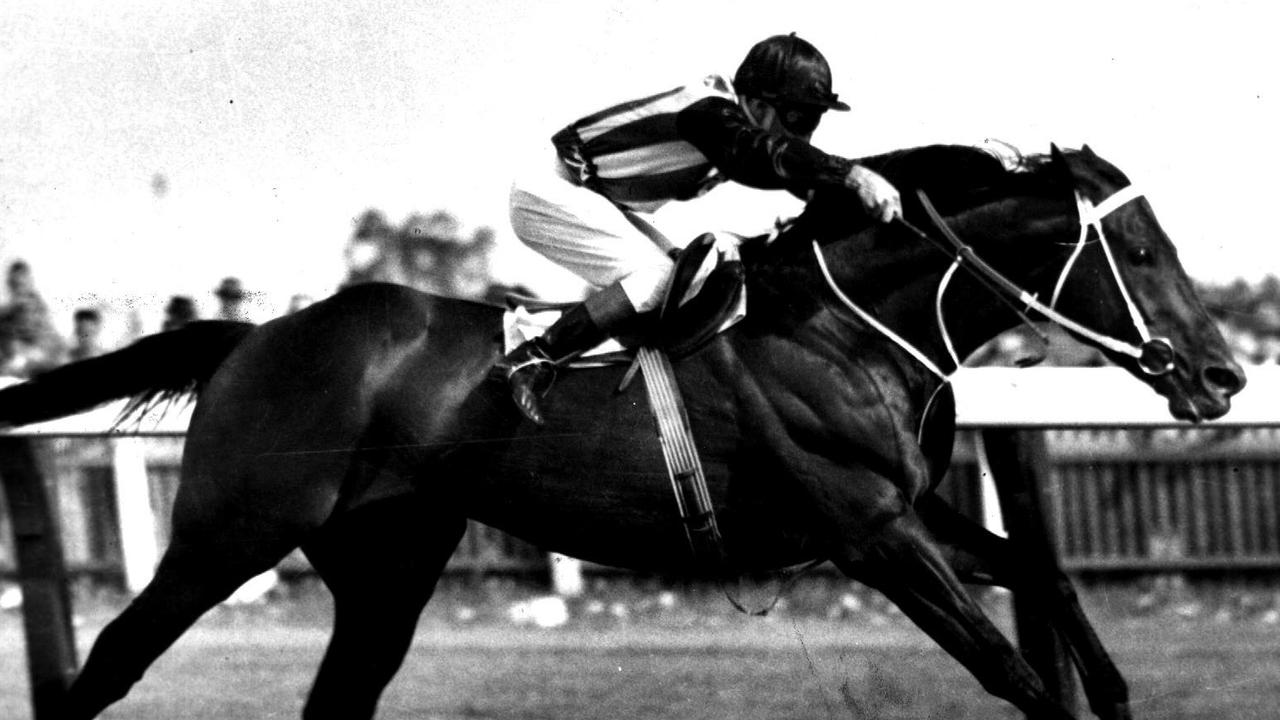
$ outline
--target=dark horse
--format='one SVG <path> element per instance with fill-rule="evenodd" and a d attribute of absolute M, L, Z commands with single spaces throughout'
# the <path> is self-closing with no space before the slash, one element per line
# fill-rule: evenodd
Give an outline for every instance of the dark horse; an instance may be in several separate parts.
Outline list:
<path fill-rule="evenodd" d="M 609 565 L 666 572 L 695 570 L 639 382 L 617 393 L 623 366 L 563 373 L 545 403 L 547 425 L 524 424 L 491 369 L 500 356 L 500 309 L 387 285 L 355 286 L 305 310 L 258 326 L 209 322 L 145 338 L 116 353 L 67 366 L 0 393 L 0 423 L 16 425 L 76 411 L 110 399 L 198 389 L 174 511 L 172 539 L 152 583 L 101 634 L 65 701 L 66 718 L 89 718 L 123 696 L 151 663 L 201 615 L 245 581 L 301 547 L 336 598 L 334 633 L 304 710 L 304 717 L 369 717 L 408 649 L 417 619 L 470 517 L 556 551 Z M 842 292 L 918 347 L 926 361 L 945 367 L 1019 321 L 1007 304 L 965 270 L 949 274 L 952 259 L 902 226 L 869 226 L 855 214 L 856 201 L 839 194 L 816 198 L 789 233 L 747 254 L 750 317 L 675 364 L 723 535 L 726 562 L 734 572 L 766 571 L 822 558 L 883 593 L 995 694 L 1037 719 L 1071 717 L 965 591 L 962 578 L 999 583 L 1036 596 L 1073 652 L 1094 712 L 1105 718 L 1129 717 L 1127 688 L 1085 618 L 1065 577 L 1021 563 L 1017 549 L 962 518 L 931 493 L 949 463 L 955 416 L 949 385 L 843 304 Z M 1122 173 L 1087 149 L 1032 158 L 1016 172 L 975 149 L 936 148 L 875 158 L 874 163 L 902 188 L 927 188 L 955 232 L 1002 274 L 1079 324 L 1075 330 L 1167 399 L 1172 416 L 1193 421 L 1224 415 L 1245 377 L 1199 301 L 1146 200 L 1130 196 L 1084 237 L 1079 213 L 1129 185 Z M 833 285 L 823 279 L 811 239 L 818 239 Z"/>

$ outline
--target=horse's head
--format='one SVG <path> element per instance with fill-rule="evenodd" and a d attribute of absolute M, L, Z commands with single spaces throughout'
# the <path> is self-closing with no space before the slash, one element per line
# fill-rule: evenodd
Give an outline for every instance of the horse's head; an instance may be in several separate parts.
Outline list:
<path fill-rule="evenodd" d="M 1170 413 L 1178 419 L 1196 421 L 1220 417 L 1230 409 L 1230 398 L 1245 386 L 1244 373 L 1203 305 L 1179 261 L 1174 246 L 1160 226 L 1148 202 L 1130 184 L 1124 174 L 1086 147 L 1077 152 L 1064 153 L 1053 147 L 1050 171 L 1064 173 L 1077 193 L 1080 234 L 1061 273 L 1054 280 L 1049 304 L 1085 327 L 1118 343 L 1083 337 L 1168 400 Z"/>
<path fill-rule="evenodd" d="M 831 266 L 831 280 L 837 290 L 874 309 L 874 313 L 942 366 L 956 362 L 998 333 L 1018 323 L 1016 314 L 1007 311 L 1030 298 L 1041 312 L 1136 375 L 1168 400 L 1171 415 L 1190 422 L 1220 417 L 1230 409 L 1230 398 L 1245 386 L 1244 375 L 1177 259 L 1176 251 L 1148 205 L 1120 171 L 1088 149 L 1019 159 L 1021 167 L 1012 172 L 992 156 L 974 148 L 936 146 L 899 152 L 865 160 L 902 190 L 909 219 L 923 224 L 924 204 L 914 202 L 916 188 L 923 190 L 966 242 L 973 241 L 970 261 L 948 268 L 952 261 L 932 243 L 912 242 L 905 228 L 878 226 L 849 208 L 857 203 L 846 193 L 817 194 L 775 250 L 782 268 L 760 267 L 754 271 L 758 296 L 774 291 L 779 300 L 767 304 L 795 310 L 785 321 L 799 322 L 822 305 L 838 305 L 829 291 L 806 297 L 802 287 L 813 278 L 800 271 L 800 281 L 787 279 L 809 262 L 795 251 L 817 237 Z M 1008 286 L 955 269 L 985 262 L 1007 276 Z"/>

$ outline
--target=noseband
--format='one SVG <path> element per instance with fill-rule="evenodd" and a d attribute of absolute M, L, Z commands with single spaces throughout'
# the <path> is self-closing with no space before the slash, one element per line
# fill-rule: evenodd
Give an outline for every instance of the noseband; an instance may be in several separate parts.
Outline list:
<path fill-rule="evenodd" d="M 1075 194 L 1081 229 L 1076 246 L 1064 267 L 1055 286 L 1049 307 L 1054 308 L 1069 274 L 1087 242 L 1090 227 L 1094 230 L 1098 237 L 1114 279 L 1141 340 L 1141 344 L 1135 348 L 1132 344 L 1122 343 L 1115 350 L 1135 358 L 1139 367 L 1149 376 L 1160 376 L 1172 371 L 1174 364 L 1174 352 L 1171 342 L 1166 338 L 1152 336 L 1120 273 L 1112 250 L 1103 230 L 1102 220 L 1125 204 L 1142 196 L 1135 186 L 1131 185 L 1118 191 L 1096 206 L 1078 191 Z"/>

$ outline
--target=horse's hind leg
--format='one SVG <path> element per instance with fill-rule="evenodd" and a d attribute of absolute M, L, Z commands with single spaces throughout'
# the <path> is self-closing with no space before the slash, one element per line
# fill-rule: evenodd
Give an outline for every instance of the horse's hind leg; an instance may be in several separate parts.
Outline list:
<path fill-rule="evenodd" d="M 281 535 L 219 533 L 194 537 L 175 531 L 175 536 L 162 558 L 153 579 L 122 613 L 105 627 L 96 639 L 85 665 L 69 690 L 60 717 L 70 720 L 94 717 L 110 704 L 122 698 L 142 676 L 147 667 L 205 612 L 228 596 L 246 580 L 271 568 L 297 545 L 297 541 Z"/>
<path fill-rule="evenodd" d="M 467 521 L 459 514 L 433 510 L 421 499 L 393 498 L 376 502 L 334 519 L 303 550 L 334 596 L 335 618 L 331 640 L 307 701 L 303 716 L 307 720 L 372 718 L 381 693 L 398 670 L 410 646 L 421 611 L 430 598 L 440 574 L 462 536 Z"/>
<path fill-rule="evenodd" d="M 938 546 L 915 513 L 908 510 L 888 519 L 879 518 L 879 525 L 867 533 L 866 526 L 846 526 L 844 540 L 836 545 L 832 559 L 846 574 L 880 591 L 952 656 L 961 662 L 988 692 L 1009 701 L 1035 720 L 1067 720 L 1073 716 L 1048 694 L 1040 678 L 964 589 Z M 841 521 L 857 513 L 842 514 Z"/>
<path fill-rule="evenodd" d="M 1069 578 L 1059 568 L 1046 569 L 1030 559 L 1021 556 L 1017 545 L 988 531 L 935 496 L 928 496 L 918 506 L 922 517 L 935 538 L 950 547 L 953 553 L 952 564 L 963 579 L 978 583 L 999 585 L 1029 597 L 1052 618 L 1053 626 L 1069 647 L 1092 711 L 1102 720 L 1126 720 L 1131 716 L 1127 683 L 1100 640 L 1079 603 L 1079 598 Z"/>

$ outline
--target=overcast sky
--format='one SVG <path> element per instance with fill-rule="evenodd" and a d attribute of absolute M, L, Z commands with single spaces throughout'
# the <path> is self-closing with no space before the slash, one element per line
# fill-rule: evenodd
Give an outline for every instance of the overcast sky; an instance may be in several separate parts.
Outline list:
<path fill-rule="evenodd" d="M 1274 11 L 1267 2 L 831 2 L 551 1 L 503 0 L 349 3 L 216 1 L 203 3 L 6 0 L 0 12 L 0 262 L 23 256 L 34 264 L 39 285 L 59 309 L 134 294 L 154 304 L 175 293 L 193 294 L 208 308 L 211 290 L 222 276 L 236 273 L 268 303 L 282 308 L 291 292 L 326 295 L 343 276 L 342 250 L 356 216 L 373 206 L 397 223 L 411 211 L 451 210 L 466 226 L 492 225 L 506 253 L 498 274 L 556 295 L 560 278 L 519 252 L 506 224 L 506 191 L 520 158 L 544 150 L 552 131 L 608 103 L 666 89 L 713 71 L 731 74 L 750 44 L 774 32 L 794 31 L 818 44 L 833 64 L 836 90 L 855 107 L 852 113 L 830 115 L 814 140 L 830 152 L 853 156 L 936 142 L 1007 141 L 1030 153 L 1087 143 L 1143 186 L 1192 275 L 1215 281 L 1280 272 L 1274 208 L 1280 159 Z M 724 226 L 746 230 L 794 207 L 787 196 L 724 189 L 665 214 L 673 236 Z"/>

